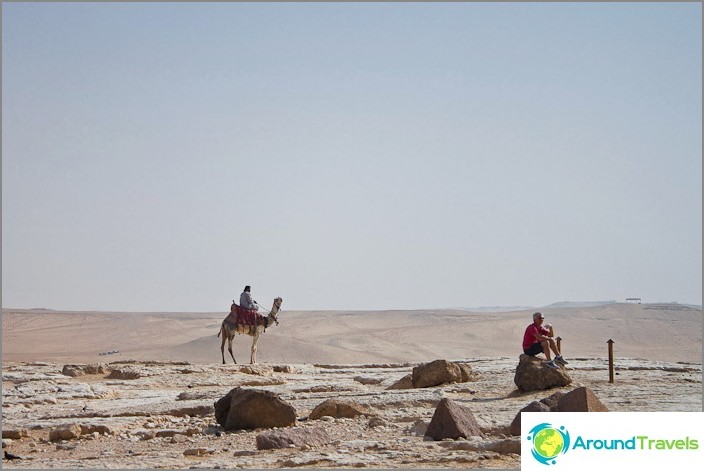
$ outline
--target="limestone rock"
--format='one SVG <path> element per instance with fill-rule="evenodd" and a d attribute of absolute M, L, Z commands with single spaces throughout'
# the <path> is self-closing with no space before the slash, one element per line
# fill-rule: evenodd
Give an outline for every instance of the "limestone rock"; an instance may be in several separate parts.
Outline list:
<path fill-rule="evenodd" d="M 438 444 L 444 448 L 452 450 L 461 450 L 478 452 L 489 451 L 502 454 L 521 454 L 521 440 L 513 438 L 498 440 L 487 440 L 479 438 L 471 438 L 466 440 L 451 442 L 443 442 Z"/>
<path fill-rule="evenodd" d="M 273 365 L 272 368 L 274 372 L 284 373 L 288 373 L 292 374 L 295 373 L 299 373 L 299 371 L 295 368 L 289 365 Z"/>
<path fill-rule="evenodd" d="M 570 384 L 572 380 L 561 365 L 559 368 L 551 368 L 546 365 L 543 359 L 524 354 L 520 354 L 519 365 L 517 366 L 514 378 L 514 382 L 520 391 L 528 391 L 543 390 L 555 387 L 563 387 Z"/>
<path fill-rule="evenodd" d="M 328 399 L 314 408 L 309 417 L 312 420 L 318 419 L 324 416 L 328 416 L 336 418 L 350 418 L 362 415 L 372 416 L 376 414 L 367 407 L 353 402 L 334 399 Z"/>
<path fill-rule="evenodd" d="M 233 430 L 280 427 L 286 427 L 294 425 L 296 421 L 296 414 L 295 409 L 272 392 L 238 388 L 234 388 L 225 396 L 216 402 L 214 406 L 216 421 L 227 430 Z"/>
<path fill-rule="evenodd" d="M 472 371 L 471 365 L 463 362 L 455 362 L 455 364 L 459 366 L 461 374 L 460 382 L 466 382 L 475 381 L 478 379 L 478 375 Z"/>
<path fill-rule="evenodd" d="M 469 409 L 458 404 L 450 398 L 445 398 L 440 401 L 437 407 L 426 432 L 425 436 L 437 441 L 447 438 L 456 439 L 461 437 L 466 438 L 474 436 L 485 437 L 472 413 Z"/>
<path fill-rule="evenodd" d="M 306 428 L 297 428 L 267 432 L 257 435 L 256 440 L 258 450 L 288 448 L 292 446 L 299 447 L 307 446 L 314 447 L 327 445 L 330 441 L 330 437 L 324 428 L 320 427 L 310 427 Z"/>
<path fill-rule="evenodd" d="M 61 426 L 50 431 L 49 436 L 49 440 L 53 442 L 63 440 L 69 440 L 77 438 L 81 435 L 81 427 L 76 424 L 67 425 Z"/>
<path fill-rule="evenodd" d="M 521 409 L 515 417 L 509 428 L 510 435 L 517 436 L 521 434 L 521 412 L 550 412 L 550 407 L 541 401 L 533 401 L 525 407 Z"/>
<path fill-rule="evenodd" d="M 387 390 L 404 389 L 413 389 L 412 376 L 413 375 L 409 374 L 400 379 L 396 382 L 387 388 Z"/>
<path fill-rule="evenodd" d="M 105 425 L 83 424 L 79 425 L 81 431 L 80 434 L 83 435 L 89 435 L 97 432 L 102 435 L 111 435 L 114 433 L 112 429 Z"/>
<path fill-rule="evenodd" d="M 7 429 L 9 430 L 2 429 L 2 439 L 21 439 L 29 436 L 28 429 Z"/>
<path fill-rule="evenodd" d="M 599 400 L 592 390 L 586 387 L 579 387 L 564 395 L 558 402 L 557 406 L 558 412 L 607 412 L 608 408 Z"/>
<path fill-rule="evenodd" d="M 78 365 L 69 364 L 63 366 L 62 374 L 67 376 L 74 377 L 80 376 L 86 374 L 103 374 L 108 373 L 104 365 L 100 364 Z"/>
<path fill-rule="evenodd" d="M 121 368 L 113 368 L 110 373 L 107 377 L 109 379 L 120 379 L 124 380 L 131 379 L 137 379 L 142 376 L 141 372 L 134 368 L 125 367 Z"/>
<path fill-rule="evenodd" d="M 271 376 L 275 370 L 271 366 L 265 365 L 245 365 L 247 366 L 242 366 L 239 370 L 240 373 L 248 374 L 258 376 Z"/>
<path fill-rule="evenodd" d="M 561 398 L 566 394 L 560 391 L 557 391 L 551 395 L 539 401 L 548 406 L 551 412 L 556 412 L 558 403 Z"/>
<path fill-rule="evenodd" d="M 414 367 L 412 371 L 412 383 L 414 388 L 421 388 L 437 386 L 442 384 L 462 381 L 462 371 L 458 365 L 449 361 L 440 359 L 435 361 Z"/>

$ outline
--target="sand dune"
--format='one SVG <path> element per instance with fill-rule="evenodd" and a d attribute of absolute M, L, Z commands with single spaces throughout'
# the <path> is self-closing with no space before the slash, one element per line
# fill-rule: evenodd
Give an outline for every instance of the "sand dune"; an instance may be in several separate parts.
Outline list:
<path fill-rule="evenodd" d="M 279 316 L 281 323 L 268 329 L 259 341 L 258 358 L 260 362 L 319 363 L 419 362 L 442 358 L 463 358 L 497 356 L 519 356 L 523 331 L 531 321 L 532 310 L 505 312 L 474 312 L 463 310 L 375 311 L 284 311 Z M 216 338 L 224 313 L 136 313 L 68 312 L 4 309 L 2 323 L 2 345 L 3 361 L 22 361 L 102 362 L 129 359 L 180 360 L 196 363 L 220 362 L 220 339 Z M 563 353 L 568 357 L 606 357 L 607 341 L 612 338 L 616 357 L 701 363 L 702 354 L 702 310 L 680 305 L 605 304 L 596 306 L 572 307 L 549 307 L 542 310 L 562 340 Z M 239 363 L 248 362 L 251 337 L 237 335 L 232 346 Z M 106 356 L 98 353 L 116 350 L 120 352 Z"/>

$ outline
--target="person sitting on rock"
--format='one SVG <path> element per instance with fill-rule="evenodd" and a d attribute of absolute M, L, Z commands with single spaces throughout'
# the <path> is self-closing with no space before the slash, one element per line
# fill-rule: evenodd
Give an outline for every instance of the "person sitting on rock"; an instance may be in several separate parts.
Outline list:
<path fill-rule="evenodd" d="M 525 331 L 522 345 L 524 353 L 531 356 L 534 356 L 540 353 L 544 353 L 547 359 L 545 364 L 552 368 L 558 368 L 557 362 L 566 365 L 568 362 L 564 360 L 553 337 L 553 327 L 549 324 L 543 326 L 544 316 L 539 312 L 533 313 L 533 323 L 528 326 Z M 555 356 L 555 361 L 551 360 L 551 349 Z"/>

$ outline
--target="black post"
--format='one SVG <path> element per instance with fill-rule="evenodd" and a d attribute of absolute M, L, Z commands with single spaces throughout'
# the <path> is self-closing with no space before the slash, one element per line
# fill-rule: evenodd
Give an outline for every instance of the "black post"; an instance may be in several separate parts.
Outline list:
<path fill-rule="evenodd" d="M 608 343 L 609 367 L 609 383 L 614 383 L 614 366 L 613 347 L 614 341 L 610 339 L 606 342 Z"/>

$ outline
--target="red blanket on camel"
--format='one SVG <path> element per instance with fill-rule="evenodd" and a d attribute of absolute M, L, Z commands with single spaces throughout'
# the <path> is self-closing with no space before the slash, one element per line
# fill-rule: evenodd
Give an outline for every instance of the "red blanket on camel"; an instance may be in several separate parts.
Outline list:
<path fill-rule="evenodd" d="M 231 311 L 225 320 L 233 324 L 254 326 L 256 325 L 263 324 L 264 317 L 261 315 L 254 309 L 247 309 L 233 303 L 231 307 Z"/>

